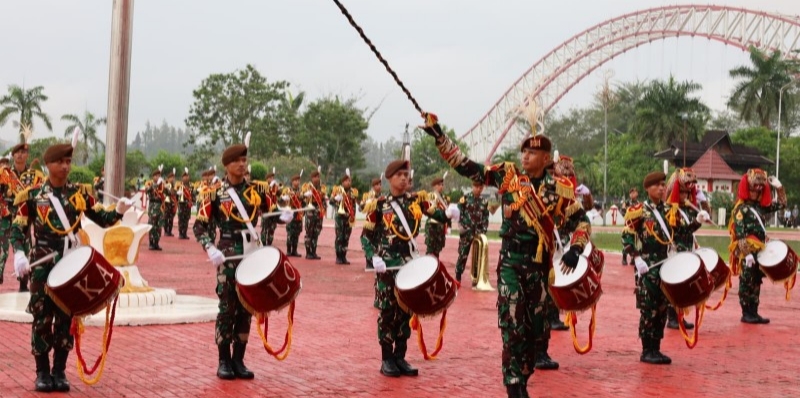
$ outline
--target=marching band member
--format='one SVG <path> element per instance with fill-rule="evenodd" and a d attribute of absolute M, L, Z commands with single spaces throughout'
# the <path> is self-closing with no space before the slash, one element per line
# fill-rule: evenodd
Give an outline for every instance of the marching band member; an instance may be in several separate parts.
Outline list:
<path fill-rule="evenodd" d="M 359 206 L 363 214 L 368 214 L 373 211 L 377 205 L 376 200 L 382 197 L 381 193 L 383 174 L 380 178 L 376 178 L 371 181 L 371 190 L 363 195 Z M 374 308 L 380 309 L 380 298 L 378 292 L 378 286 L 379 276 L 377 273 L 374 282 L 375 295 L 373 305 Z M 371 229 L 374 228 L 374 223 L 370 223 L 368 219 L 364 224 L 360 238 L 362 240 L 369 237 Z M 366 262 L 365 271 L 374 271 L 374 267 L 372 263 L 372 256 L 367 256 L 365 251 Z"/>
<path fill-rule="evenodd" d="M 300 182 L 303 171 L 291 178 L 291 186 L 282 188 L 281 197 L 282 207 L 289 207 L 294 210 L 300 210 L 303 206 L 300 188 Z M 287 256 L 296 257 L 301 257 L 297 251 L 299 236 L 303 228 L 303 215 L 300 211 L 294 214 L 292 220 L 286 224 L 287 240 Z"/>
<path fill-rule="evenodd" d="M 188 240 L 188 227 L 191 216 L 191 209 L 193 205 L 192 185 L 188 168 L 185 167 L 180 182 L 176 183 L 175 188 L 177 196 L 178 208 L 177 213 L 178 217 L 179 239 Z"/>
<path fill-rule="evenodd" d="M 306 252 L 306 259 L 318 260 L 322 258 L 317 255 L 317 242 L 323 226 L 322 224 L 325 217 L 327 204 L 326 197 L 326 187 L 320 183 L 320 168 L 318 165 L 318 169 L 312 172 L 310 176 L 311 181 L 303 185 L 303 194 L 307 207 L 312 207 L 315 209 L 305 212 L 305 238 L 304 240 Z"/>
<path fill-rule="evenodd" d="M 167 175 L 167 179 L 164 185 L 164 197 L 165 195 L 164 204 L 164 231 L 165 235 L 170 237 L 174 236 L 172 232 L 174 224 L 174 217 L 177 212 L 177 191 L 174 186 L 175 182 L 175 168 Z"/>
<path fill-rule="evenodd" d="M 458 215 L 458 209 L 441 210 L 426 199 L 427 194 L 412 195 L 406 191 L 409 175 L 409 162 L 404 160 L 396 160 L 388 164 L 384 173 L 390 185 L 390 195 L 376 199 L 367 206 L 369 209 L 361 241 L 366 257 L 371 258 L 377 279 L 377 294 L 379 298 L 378 337 L 382 354 L 381 373 L 390 377 L 398 377 L 402 375 L 417 376 L 419 371 L 404 360 L 407 349 L 407 341 L 411 333 L 409 325 L 410 315 L 399 307 L 394 291 L 396 271 L 411 259 L 416 250 L 415 238 L 419 232 L 419 228 L 423 214 L 444 222 Z"/>
<path fill-rule="evenodd" d="M 464 196 L 459 200 L 458 207 L 461 216 L 459 219 L 460 231 L 458 251 L 458 256 L 455 268 L 455 278 L 460 282 L 469 254 L 473 239 L 477 236 L 485 234 L 488 229 L 488 222 L 489 214 L 487 201 L 480 196 L 483 190 L 483 183 L 478 181 L 472 181 L 472 191 Z"/>
<path fill-rule="evenodd" d="M 105 181 L 104 176 L 104 167 L 101 167 L 100 175 L 95 177 L 93 181 L 93 188 L 96 196 L 99 202 L 102 203 L 104 202 L 104 194 L 100 191 L 104 191 L 104 185 Z"/>
<path fill-rule="evenodd" d="M 52 268 L 62 259 L 67 244 L 73 248 L 80 244 L 75 235 L 81 228 L 81 213 L 102 227 L 108 227 L 117 222 L 132 204 L 131 199 L 122 199 L 114 206 L 105 209 L 90 193 L 91 187 L 69 183 L 68 178 L 71 167 L 73 144 L 56 144 L 48 148 L 43 156 L 49 174 L 46 182 L 21 190 L 15 197 L 16 214 L 11 231 L 11 242 L 15 251 L 14 262 L 16 273 L 21 276 L 31 274 L 31 297 L 26 311 L 33 315 L 31 342 L 36 368 L 35 390 L 41 392 L 58 391 L 65 392 L 71 389 L 65 374 L 66 364 L 69 352 L 73 348 L 74 340 L 70 332 L 72 317 L 63 312 L 45 292 L 45 285 Z M 53 252 L 58 253 L 54 259 L 30 267 L 31 263 Z M 54 349 L 52 372 L 50 368 L 49 351 Z M 30 241 L 31 227 L 33 227 L 33 241 Z"/>
<path fill-rule="evenodd" d="M 4 156 L 0 158 L 0 191 L 4 197 L 0 199 L 0 281 L 0 285 L 2 285 L 4 281 L 4 275 L 5 264 L 8 257 L 9 250 L 9 243 L 8 238 L 12 215 L 10 212 L 5 196 L 8 189 L 8 184 L 4 182 L 5 178 L 3 176 L 10 172 L 9 167 L 9 158 Z"/>
<path fill-rule="evenodd" d="M 442 158 L 461 175 L 497 188 L 502 196 L 503 219 L 500 231 L 502 242 L 498 267 L 498 322 L 503 342 L 502 363 L 503 381 L 509 397 L 528 397 L 527 383 L 534 370 L 537 356 L 541 356 L 536 343 L 545 344 L 550 332 L 547 307 L 543 304 L 555 248 L 554 236 L 555 222 L 552 218 L 557 214 L 564 214 L 567 231 L 574 232 L 572 244 L 562 258 L 564 271 L 574 270 L 591 232 L 589 223 L 582 206 L 574 197 L 575 186 L 567 179 L 553 177 L 544 170 L 551 157 L 551 142 L 545 135 L 536 135 L 534 126 L 532 135 L 523 140 L 520 148 L 522 167 L 521 171 L 511 162 L 485 166 L 469 159 L 448 136 L 443 133 L 435 115 L 426 112 L 424 130 L 436 140 L 436 145 Z M 540 116 L 534 100 L 530 100 L 526 114 L 532 126 L 540 125 Z"/>
<path fill-rule="evenodd" d="M 148 201 L 148 222 L 152 227 L 149 232 L 149 250 L 161 251 L 162 249 L 159 245 L 162 229 L 164 225 L 164 202 L 166 198 L 166 193 L 164 189 L 164 181 L 161 176 L 163 164 L 151 173 L 152 180 L 145 183 L 145 191 Z"/>
<path fill-rule="evenodd" d="M 741 322 L 752 324 L 767 324 L 771 320 L 762 317 L 757 313 L 760 302 L 760 289 L 764 276 L 760 269 L 756 255 L 765 248 L 766 240 L 766 232 L 763 220 L 769 214 L 782 209 L 786 207 L 787 200 L 784 188 L 776 177 L 767 177 L 767 173 L 760 169 L 749 169 L 746 174 L 742 176 L 737 193 L 737 199 L 728 228 L 730 233 L 731 243 L 729 247 L 731 268 L 734 275 L 741 273 L 739 279 L 739 300 L 742 311 Z M 777 203 L 772 203 L 771 188 L 775 188 L 777 195 Z"/>
<path fill-rule="evenodd" d="M 638 199 L 638 189 L 634 187 L 629 190 L 629 199 L 624 202 L 621 210 L 624 216 L 628 209 L 638 206 L 640 203 Z M 628 255 L 628 252 L 624 250 L 625 243 L 622 242 L 623 247 L 622 254 L 622 265 L 627 267 L 628 263 L 627 259 Z"/>
<path fill-rule="evenodd" d="M 441 223 L 434 219 L 428 218 L 425 227 L 425 236 L 426 254 L 434 256 L 438 258 L 445 245 L 446 237 L 448 226 L 447 222 Z M 450 200 L 443 194 L 444 184 L 444 177 L 436 177 L 431 183 L 432 190 L 429 194 L 429 200 L 435 204 L 439 209 L 443 210 L 447 209 Z"/>
<path fill-rule="evenodd" d="M 346 257 L 353 226 L 355 222 L 356 206 L 356 202 L 358 198 L 358 190 L 351 187 L 351 180 L 349 167 L 340 182 L 342 186 L 334 187 L 332 194 L 333 196 L 330 201 L 331 206 L 337 209 L 335 217 L 335 242 L 336 264 L 350 264 Z"/>
<path fill-rule="evenodd" d="M 274 171 L 266 175 L 266 188 L 264 192 L 265 198 L 270 201 L 269 211 L 274 211 L 277 207 L 278 202 L 277 197 L 280 190 L 280 184 L 275 179 L 275 174 Z M 275 217 L 262 217 L 261 238 L 262 245 L 272 245 L 274 239 L 275 231 L 277 227 L 277 221 Z"/>

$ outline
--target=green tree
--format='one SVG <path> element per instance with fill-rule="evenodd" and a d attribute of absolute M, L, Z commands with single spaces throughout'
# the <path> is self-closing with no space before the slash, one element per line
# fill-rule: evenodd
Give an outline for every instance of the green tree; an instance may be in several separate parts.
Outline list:
<path fill-rule="evenodd" d="M 95 156 L 92 160 L 87 166 L 95 175 L 99 175 L 101 170 L 104 168 L 105 162 L 105 152 L 98 155 L 100 156 Z"/>
<path fill-rule="evenodd" d="M 618 136 L 609 136 L 608 159 L 608 197 L 609 201 L 625 196 L 630 188 L 635 187 L 640 189 L 644 176 L 650 172 L 662 169 L 660 161 L 651 156 L 656 152 L 652 145 L 635 140 L 631 132 Z M 594 195 L 598 200 L 602 200 L 602 189 L 594 191 Z M 595 157 L 598 163 L 602 162 L 603 154 L 601 150 Z"/>
<path fill-rule="evenodd" d="M 126 170 L 125 177 L 128 179 L 134 179 L 140 175 L 145 173 L 150 166 L 145 156 L 140 150 L 136 150 L 126 152 Z"/>
<path fill-rule="evenodd" d="M 180 154 L 172 153 L 162 150 L 161 150 L 148 162 L 151 170 L 158 169 L 159 165 L 163 165 L 162 175 L 165 179 L 168 174 L 174 170 L 178 179 L 182 173 L 183 168 L 186 163 L 182 156 Z"/>
<path fill-rule="evenodd" d="M 89 155 L 88 148 L 91 148 L 94 155 L 97 156 L 98 153 L 105 151 L 105 143 L 99 138 L 97 129 L 101 125 L 106 125 L 106 117 L 98 118 L 89 111 L 85 111 L 82 119 L 78 115 L 72 114 L 65 114 L 60 119 L 70 123 L 65 130 L 64 136 L 68 138 L 72 137 L 75 128 L 79 128 L 83 140 L 84 146 L 87 150 L 83 152 L 82 160 L 82 164 L 87 164 Z"/>
<path fill-rule="evenodd" d="M 82 166 L 72 166 L 70 172 L 68 176 L 69 181 L 75 183 L 79 183 L 88 184 L 92 183 L 95 175 L 88 167 Z"/>
<path fill-rule="evenodd" d="M 515 148 L 509 148 L 504 151 L 496 153 L 493 156 L 491 162 L 494 164 L 509 162 L 519 165 L 520 157 L 520 152 Z"/>
<path fill-rule="evenodd" d="M 343 175 L 346 168 L 354 170 L 364 167 L 366 163 L 364 155 L 359 149 L 363 141 L 367 139 L 366 129 L 368 128 L 368 122 L 364 114 L 366 110 L 357 107 L 355 97 L 342 101 L 338 97 L 323 98 L 310 103 L 302 116 L 302 121 L 304 133 L 298 136 L 297 143 L 302 155 L 323 168 L 323 174 L 327 176 L 338 176 Z"/>
<path fill-rule="evenodd" d="M 269 171 L 264 163 L 257 161 L 250 162 L 250 167 L 251 179 L 264 181 Z"/>
<path fill-rule="evenodd" d="M 732 78 L 740 80 L 735 87 L 728 102 L 728 106 L 737 111 L 741 119 L 747 122 L 756 122 L 766 128 L 771 128 L 771 123 L 778 111 L 779 92 L 782 87 L 792 81 L 794 75 L 800 73 L 800 65 L 797 61 L 784 58 L 779 50 L 774 51 L 769 55 L 753 46 L 749 48 L 751 66 L 740 66 L 730 70 L 729 74 Z M 783 122 L 789 115 L 788 111 L 794 109 L 798 103 L 798 97 L 797 90 L 784 91 L 782 103 Z"/>
<path fill-rule="evenodd" d="M 650 143 L 663 147 L 674 141 L 681 141 L 685 138 L 689 141 L 695 141 L 703 131 L 710 116 L 710 110 L 698 99 L 691 96 L 696 92 L 702 89 L 701 85 L 690 81 L 678 82 L 671 75 L 668 81 L 655 80 L 648 85 L 647 90 L 641 100 L 637 103 L 633 130 L 641 141 Z M 682 118 L 683 114 L 687 117 L 686 122 Z M 684 127 L 686 132 L 686 137 L 684 137 Z"/>
<path fill-rule="evenodd" d="M 63 140 L 56 137 L 46 137 L 48 138 L 35 139 L 30 142 L 29 155 L 29 161 L 33 162 L 34 159 L 38 159 L 41 163 L 42 157 L 47 148 L 55 144 L 63 143 Z"/>
<path fill-rule="evenodd" d="M 8 86 L 8 94 L 0 98 L 0 104 L 3 108 L 0 112 L 0 126 L 3 126 L 11 115 L 19 114 L 19 123 L 20 133 L 22 132 L 22 126 L 27 125 L 32 131 L 34 127 L 34 118 L 40 119 L 45 125 L 49 131 L 52 131 L 52 125 L 49 116 L 41 110 L 41 106 L 43 102 L 47 101 L 48 97 L 43 94 L 44 87 L 40 86 L 34 87 L 28 90 L 15 85 Z M 20 140 L 23 138 L 20 134 Z"/>
<path fill-rule="evenodd" d="M 291 177 L 303 170 L 302 181 L 308 181 L 310 173 L 316 169 L 316 165 L 308 159 L 303 157 L 284 155 L 278 155 L 268 159 L 264 162 L 269 170 L 275 169 L 276 176 L 276 180 L 283 182 L 285 184 L 289 184 Z"/>
<path fill-rule="evenodd" d="M 759 126 L 755 127 L 746 128 L 735 131 L 731 136 L 731 140 L 733 143 L 756 148 L 760 151 L 762 155 L 774 162 L 776 153 L 777 137 L 776 132 L 764 127 Z M 775 171 L 774 165 L 765 167 L 765 169 L 771 173 Z M 784 145 L 786 143 L 785 139 L 782 143 L 782 155 L 787 154 Z"/>

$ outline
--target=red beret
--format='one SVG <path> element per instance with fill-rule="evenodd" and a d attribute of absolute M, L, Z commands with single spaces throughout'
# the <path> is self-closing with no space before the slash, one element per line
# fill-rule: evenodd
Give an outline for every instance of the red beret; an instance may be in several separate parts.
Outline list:
<path fill-rule="evenodd" d="M 373 178 L 371 184 L 373 186 L 377 185 L 381 185 L 382 183 L 381 179 L 379 178 Z"/>
<path fill-rule="evenodd" d="M 43 156 L 44 161 L 47 165 L 47 163 L 56 162 L 68 157 L 72 157 L 73 152 L 73 148 L 71 144 L 56 144 L 47 148 Z"/>
<path fill-rule="evenodd" d="M 222 160 L 223 166 L 227 166 L 230 163 L 240 158 L 240 157 L 247 156 L 248 148 L 243 144 L 234 144 L 225 149 L 222 156 Z"/>
<path fill-rule="evenodd" d="M 400 170 L 409 170 L 410 166 L 409 161 L 403 160 L 395 160 L 388 164 L 385 170 L 385 175 L 387 179 L 390 178 Z"/>
<path fill-rule="evenodd" d="M 439 184 L 443 184 L 444 180 L 443 178 L 439 177 L 436 178 L 432 180 L 434 181 L 431 182 L 431 186 L 434 186 Z"/>
<path fill-rule="evenodd" d="M 311 174 L 310 172 L 310 177 L 318 177 L 320 176 L 320 172 L 316 170 L 314 170 Z"/>
<path fill-rule="evenodd" d="M 666 174 L 657 170 L 656 172 L 652 172 L 647 175 L 646 176 L 643 181 L 643 185 L 645 189 L 655 184 L 666 181 Z"/>
<path fill-rule="evenodd" d="M 548 152 L 550 152 L 552 148 L 552 144 L 548 137 L 541 135 L 527 137 L 522 143 L 520 149 L 521 152 L 525 149 L 536 149 Z"/>
<path fill-rule="evenodd" d="M 20 143 L 12 147 L 11 153 L 12 155 L 21 150 L 29 150 L 29 145 L 26 143 Z"/>

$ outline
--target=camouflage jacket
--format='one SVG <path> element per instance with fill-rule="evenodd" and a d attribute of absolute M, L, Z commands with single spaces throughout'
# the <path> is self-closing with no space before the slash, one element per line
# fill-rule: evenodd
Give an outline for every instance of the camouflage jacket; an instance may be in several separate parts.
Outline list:
<path fill-rule="evenodd" d="M 434 191 L 428 193 L 428 197 L 427 200 L 434 204 L 437 208 L 442 210 L 446 210 L 450 203 L 449 197 L 445 196 Z M 429 218 L 426 223 L 435 224 L 440 222 L 435 219 Z M 450 225 L 450 221 L 449 219 L 442 223 Z"/>
<path fill-rule="evenodd" d="M 667 211 L 666 220 L 674 232 L 673 238 L 677 251 L 681 252 L 686 251 L 691 251 L 695 249 L 695 242 L 694 233 L 702 226 L 696 219 L 698 212 L 693 208 L 686 205 L 680 206 L 674 203 Z"/>
<path fill-rule="evenodd" d="M 357 189 L 353 188 L 346 189 L 341 186 L 335 186 L 331 192 L 331 196 L 329 203 L 336 211 L 336 217 L 347 217 L 350 223 L 354 223 L 356 212 L 356 205 L 359 193 Z M 342 199 L 339 203 L 335 199 L 335 195 L 342 195 Z"/>
<path fill-rule="evenodd" d="M 635 257 L 640 256 L 651 266 L 666 259 L 676 230 L 668 224 L 667 217 L 668 205 L 662 202 L 657 205 L 653 204 L 650 199 L 629 208 L 625 215 L 625 226 L 622 233 L 622 239 L 624 250 Z"/>
<path fill-rule="evenodd" d="M 486 166 L 470 160 L 448 137 L 442 135 L 437 142 L 437 147 L 441 155 L 459 174 L 489 186 L 497 187 L 501 198 L 503 218 L 499 233 L 505 242 L 517 242 L 518 246 L 537 245 L 533 250 L 535 262 L 549 264 L 550 260 L 544 254 L 551 256 L 555 253 L 555 242 L 554 235 L 557 220 L 564 230 L 573 233 L 572 243 L 582 247 L 588 242 L 591 231 L 590 223 L 581 203 L 577 201 L 574 193 L 575 188 L 570 179 L 555 177 L 545 172 L 541 178 L 533 179 L 518 170 L 514 163 L 508 162 Z"/>
<path fill-rule="evenodd" d="M 754 254 L 763 249 L 766 241 L 765 221 L 767 215 L 785 207 L 779 203 L 774 203 L 768 207 L 763 207 L 756 201 L 748 201 L 738 201 L 733 210 L 729 230 L 731 238 L 730 250 L 732 255 L 731 261 L 740 260 L 750 254 Z"/>
<path fill-rule="evenodd" d="M 306 206 L 313 206 L 317 210 L 319 217 L 324 218 L 326 213 L 327 205 L 327 189 L 325 185 L 317 187 L 310 183 L 303 184 L 301 189 Z M 309 191 L 312 196 L 305 196 Z"/>
<path fill-rule="evenodd" d="M 256 227 L 258 219 L 257 212 L 268 210 L 267 203 L 264 199 L 262 194 L 258 192 L 257 185 L 244 181 L 237 185 L 231 185 L 227 178 L 218 187 L 205 189 L 198 197 L 198 206 L 197 217 L 193 229 L 197 241 L 204 247 L 212 242 L 210 234 L 211 228 L 218 227 L 220 240 L 227 239 L 235 240 L 241 238 L 241 231 L 247 231 L 247 224 L 248 220 Z M 241 215 L 227 190 L 232 187 L 240 199 L 247 214 Z"/>
<path fill-rule="evenodd" d="M 0 191 L 3 192 L 4 200 L 4 209 L 0 209 L 0 216 L 5 217 L 16 215 L 16 207 L 14 204 L 16 196 L 21 192 L 26 189 L 34 186 L 43 184 L 46 178 L 42 172 L 29 167 L 26 167 L 22 172 L 18 172 L 13 165 L 10 167 L 3 167 L 0 171 Z"/>
<path fill-rule="evenodd" d="M 406 193 L 396 197 L 390 195 L 370 202 L 366 210 L 367 216 L 362 234 L 362 244 L 366 257 L 381 256 L 389 267 L 402 265 L 412 259 L 411 246 L 410 242 L 412 238 L 418 236 L 423 215 L 445 223 L 448 219 L 444 211 L 438 208 L 431 202 L 427 200 L 427 195 L 424 191 L 414 195 Z M 397 202 L 409 226 L 411 233 L 404 228 L 391 203 Z"/>
<path fill-rule="evenodd" d="M 58 188 L 52 187 L 49 182 L 21 191 L 15 198 L 16 213 L 11 231 L 10 239 L 14 249 L 24 252 L 29 243 L 30 233 L 30 227 L 33 226 L 34 244 L 39 247 L 44 247 L 61 252 L 64 248 L 64 237 L 70 232 L 78 233 L 81 228 L 80 221 L 82 213 L 101 227 L 110 227 L 123 217 L 115 211 L 114 206 L 104 207 L 91 195 L 91 185 L 85 185 L 68 183 L 63 187 Z M 66 226 L 62 224 L 48 195 L 52 193 L 60 202 L 70 225 Z"/>
<path fill-rule="evenodd" d="M 476 234 L 483 234 L 487 232 L 489 214 L 487 201 L 481 197 L 475 197 L 471 191 L 459 200 L 458 207 L 460 214 L 459 224 L 463 233 L 465 231 L 470 231 Z"/>
<path fill-rule="evenodd" d="M 148 181 L 145 185 L 145 192 L 150 207 L 159 204 L 163 204 L 166 198 L 166 188 L 165 190 L 166 183 L 159 185 L 152 181 Z"/>

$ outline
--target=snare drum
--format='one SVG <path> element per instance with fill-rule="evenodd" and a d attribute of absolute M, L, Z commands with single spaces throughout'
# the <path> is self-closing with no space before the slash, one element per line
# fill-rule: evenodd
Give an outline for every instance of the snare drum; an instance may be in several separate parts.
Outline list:
<path fill-rule="evenodd" d="M 770 240 L 764 249 L 757 254 L 757 260 L 760 268 L 769 279 L 774 282 L 784 282 L 796 274 L 798 266 L 798 258 L 796 253 L 787 245 L 783 242 L 778 240 Z"/>
<path fill-rule="evenodd" d="M 118 294 L 119 290 L 125 283 L 119 272 L 97 251 L 89 246 L 82 246 L 75 249 L 63 257 L 54 267 L 49 274 L 45 288 L 46 292 L 57 306 L 68 315 L 77 316 L 92 315 L 104 309 Z"/>
<path fill-rule="evenodd" d="M 708 299 L 714 288 L 714 281 L 700 257 L 696 254 L 691 252 L 680 252 L 666 260 L 660 268 L 661 288 L 669 301 L 677 308 L 687 308 L 699 304 Z"/>
<path fill-rule="evenodd" d="M 291 303 L 298 295 L 302 287 L 300 275 L 296 268 L 292 266 L 287 257 L 278 249 L 272 246 L 265 246 L 257 249 L 242 260 L 238 266 L 235 274 L 237 294 L 243 306 L 253 315 L 264 314 L 274 311 L 279 311 Z"/>
<path fill-rule="evenodd" d="M 401 306 L 408 308 L 412 313 L 421 316 L 432 316 L 448 308 L 454 301 L 457 295 L 456 282 L 449 274 L 443 264 L 435 257 L 426 255 L 407 262 L 398 272 L 395 281 L 395 293 Z"/>
<path fill-rule="evenodd" d="M 700 247 L 693 252 L 699 256 L 700 256 L 707 270 L 710 274 L 714 281 L 714 290 L 717 290 L 725 286 L 731 272 L 727 265 L 718 254 L 717 252 L 710 248 Z"/>
<path fill-rule="evenodd" d="M 600 281 L 600 277 L 589 259 L 582 254 L 574 271 L 568 274 L 563 274 L 558 265 L 553 268 L 555 275 L 554 281 L 549 287 L 550 292 L 555 304 L 560 310 L 567 311 L 582 311 L 588 309 L 598 301 L 602 293 Z"/>
<path fill-rule="evenodd" d="M 602 276 L 604 265 L 604 256 L 603 252 L 599 250 L 594 246 L 592 242 L 587 242 L 584 250 L 582 255 L 586 257 L 590 265 L 594 270 L 598 277 Z"/>

